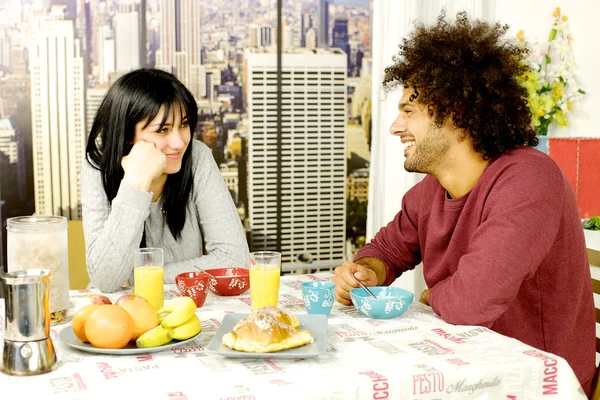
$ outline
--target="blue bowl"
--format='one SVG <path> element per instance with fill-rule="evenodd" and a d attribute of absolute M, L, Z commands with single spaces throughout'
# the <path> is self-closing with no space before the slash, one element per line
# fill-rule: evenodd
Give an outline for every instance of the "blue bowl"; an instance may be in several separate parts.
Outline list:
<path fill-rule="evenodd" d="M 352 303 L 362 314 L 369 318 L 378 319 L 391 319 L 399 316 L 406 312 L 413 301 L 414 296 L 412 292 L 401 288 L 384 286 L 369 287 L 369 289 L 378 299 L 373 298 L 365 289 L 359 288 L 351 289 L 350 294 Z"/>

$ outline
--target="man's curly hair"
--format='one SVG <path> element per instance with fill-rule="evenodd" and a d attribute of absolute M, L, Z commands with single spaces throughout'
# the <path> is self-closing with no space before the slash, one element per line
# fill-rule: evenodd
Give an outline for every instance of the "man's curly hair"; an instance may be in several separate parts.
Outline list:
<path fill-rule="evenodd" d="M 428 27 L 421 23 L 417 24 L 411 35 L 403 40 L 398 55 L 393 58 L 395 64 L 386 68 L 382 86 L 388 91 L 401 85 L 413 88 L 419 103 L 427 108 L 437 126 L 441 126 L 449 117 L 457 128 L 463 128 L 471 138 L 473 148 L 487 159 L 494 158 L 522 145 L 535 146 L 539 143 L 531 126 L 531 116 L 527 101 L 527 91 L 517 80 L 530 69 L 523 60 L 529 49 L 515 41 L 502 40 L 503 35 L 508 31 L 508 25 L 491 24 L 477 20 L 471 22 L 465 12 L 458 13 L 455 23 L 445 21 L 445 12 L 441 12 L 435 25 Z"/>

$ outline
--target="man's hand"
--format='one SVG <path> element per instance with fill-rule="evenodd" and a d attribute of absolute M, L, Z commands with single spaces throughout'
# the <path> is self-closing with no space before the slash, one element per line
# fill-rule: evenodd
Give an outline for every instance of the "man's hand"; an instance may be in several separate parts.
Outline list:
<path fill-rule="evenodd" d="M 427 305 L 429 305 L 428 301 L 429 297 L 430 289 L 426 289 L 422 294 L 419 301 L 424 304 Z"/>
<path fill-rule="evenodd" d="M 335 289 L 335 299 L 340 303 L 344 305 L 351 305 L 350 290 L 359 287 L 358 283 L 353 278 L 353 276 L 365 286 L 376 286 L 378 281 L 376 272 L 373 270 L 364 266 L 350 262 L 346 262 L 335 269 L 335 275 L 332 279 L 336 286 Z"/>

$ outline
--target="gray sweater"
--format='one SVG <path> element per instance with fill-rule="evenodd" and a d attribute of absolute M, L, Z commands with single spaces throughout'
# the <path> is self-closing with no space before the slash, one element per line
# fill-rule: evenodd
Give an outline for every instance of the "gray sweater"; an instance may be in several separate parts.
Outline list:
<path fill-rule="evenodd" d="M 201 142 L 194 140 L 192 148 L 193 188 L 188 205 L 189 210 L 180 240 L 176 241 L 168 227 L 161 209 L 162 200 L 152 203 L 152 193 L 140 191 L 122 183 L 111 206 L 104 191 L 100 172 L 84 160 L 81 169 L 81 186 L 82 214 L 86 252 L 87 270 L 91 280 L 90 286 L 106 292 L 118 291 L 128 280 L 133 286 L 133 250 L 139 247 L 144 229 L 146 233 L 146 246 L 164 248 L 165 283 L 174 283 L 175 276 L 179 273 L 204 269 L 228 267 L 246 267 L 248 263 L 248 247 L 241 222 L 232 199 L 209 148 Z M 203 255 L 203 238 L 205 243 L 205 255 Z"/>

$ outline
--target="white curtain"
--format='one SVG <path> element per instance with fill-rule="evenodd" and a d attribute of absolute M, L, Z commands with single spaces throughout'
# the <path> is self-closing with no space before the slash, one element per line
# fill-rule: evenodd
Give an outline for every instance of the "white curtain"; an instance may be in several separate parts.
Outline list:
<path fill-rule="evenodd" d="M 404 157 L 400 139 L 389 134 L 389 127 L 397 115 L 397 104 L 402 95 L 401 90 L 385 94 L 381 85 L 385 67 L 393 64 L 392 56 L 398 53 L 398 47 L 402 38 L 407 36 L 415 20 L 422 21 L 427 24 L 434 23 L 444 7 L 448 18 L 454 17 L 458 11 L 466 10 L 470 17 L 493 21 L 496 7 L 495 0 L 374 0 L 373 27 L 373 64 L 372 113 L 372 145 L 371 150 L 369 196 L 367 223 L 367 240 L 371 239 L 381 228 L 391 221 L 400 209 L 402 197 L 411 187 L 422 179 L 423 175 L 406 172 L 403 167 Z M 413 292 L 416 300 L 426 287 L 423 277 L 422 266 L 420 265 L 413 271 L 405 274 L 396 280 L 393 285 L 402 287 Z"/>

